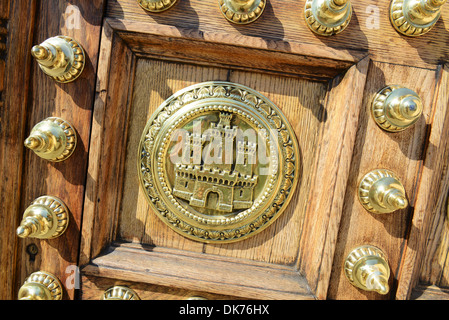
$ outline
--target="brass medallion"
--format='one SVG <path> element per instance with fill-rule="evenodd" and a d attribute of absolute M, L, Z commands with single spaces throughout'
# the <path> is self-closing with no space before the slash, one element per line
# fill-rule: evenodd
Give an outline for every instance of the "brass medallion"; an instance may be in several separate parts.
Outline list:
<path fill-rule="evenodd" d="M 186 237 L 202 242 L 234 242 L 251 236 L 265 229 L 284 211 L 293 195 L 299 174 L 299 150 L 294 132 L 281 111 L 270 101 L 258 92 L 242 85 L 226 82 L 207 82 L 194 85 L 179 91 L 164 102 L 151 117 L 144 130 L 139 147 L 138 168 L 141 185 L 154 212 L 170 227 Z"/>

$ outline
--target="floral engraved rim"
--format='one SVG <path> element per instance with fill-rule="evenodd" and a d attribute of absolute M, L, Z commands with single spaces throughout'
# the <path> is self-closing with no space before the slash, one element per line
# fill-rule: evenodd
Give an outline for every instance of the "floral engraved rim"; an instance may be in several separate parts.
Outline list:
<path fill-rule="evenodd" d="M 284 211 L 293 195 L 299 176 L 299 148 L 293 130 L 283 114 L 274 104 L 261 94 L 245 86 L 228 82 L 213 81 L 196 84 L 179 91 L 165 101 L 150 118 L 143 132 L 139 147 L 138 162 L 139 180 L 151 207 L 159 218 L 175 231 L 189 238 L 204 242 L 232 242 L 244 239 L 261 231 L 271 224 Z M 195 146 L 204 152 L 205 148 L 204 136 L 197 135 L 197 145 L 191 128 L 195 121 L 208 124 L 213 129 L 212 133 L 218 137 L 225 137 L 224 130 L 237 130 L 235 123 L 255 130 L 263 142 L 256 149 L 249 141 L 242 142 L 233 139 L 238 147 L 233 152 L 233 170 L 226 171 L 226 164 L 209 165 L 205 164 L 204 155 L 200 166 L 190 163 Z M 172 161 L 173 150 L 177 150 L 173 137 L 176 131 L 186 127 L 191 129 L 185 136 L 188 142 L 182 145 L 191 146 L 193 150 L 188 149 L 188 163 L 184 164 Z M 217 194 L 212 207 L 206 208 L 209 194 Z M 239 151 L 244 150 L 245 163 L 238 166 Z M 265 150 L 261 153 L 257 153 L 257 162 L 253 165 L 247 165 L 248 159 L 256 159 L 256 151 Z M 267 159 L 263 162 L 260 155 L 268 154 Z"/>

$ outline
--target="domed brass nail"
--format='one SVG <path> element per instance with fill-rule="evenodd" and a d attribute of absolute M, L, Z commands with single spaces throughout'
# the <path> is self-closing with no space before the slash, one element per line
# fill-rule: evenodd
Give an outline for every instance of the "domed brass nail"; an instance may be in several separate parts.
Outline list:
<path fill-rule="evenodd" d="M 60 282 L 57 277 L 50 273 L 42 271 L 38 271 L 31 274 L 27 279 L 20 289 L 18 295 L 18 300 L 61 300 L 63 292 L 62 286 Z"/>
<path fill-rule="evenodd" d="M 159 13 L 167 10 L 171 8 L 177 1 L 178 0 L 137 0 L 138 4 L 145 10 L 154 13 Z"/>
<path fill-rule="evenodd" d="M 51 239 L 58 237 L 64 233 L 68 225 L 69 219 L 69 214 L 68 209 L 61 199 L 51 196 L 42 196 L 33 201 L 32 203 L 25 211 L 20 225 L 16 231 L 17 236 L 23 238 L 32 237 L 30 238 Z"/>
<path fill-rule="evenodd" d="M 80 44 L 70 37 L 64 36 L 57 36 L 48 39 L 39 45 L 33 46 L 31 53 L 38 63 L 42 71 L 51 77 L 56 81 L 62 83 L 67 83 L 73 81 L 79 77 L 84 69 L 85 61 L 85 54 L 83 49 Z"/>
<path fill-rule="evenodd" d="M 374 291 L 380 294 L 384 295 L 388 293 L 390 289 L 388 283 L 390 274 L 390 270 L 386 256 L 383 251 L 376 247 L 369 245 L 363 245 L 352 250 L 345 259 L 343 268 L 346 277 L 351 284 L 365 291 Z"/>
<path fill-rule="evenodd" d="M 358 192 L 358 196 L 361 203 L 365 209 L 373 213 L 390 213 L 400 209 L 405 209 L 408 205 L 405 193 L 405 189 L 395 174 L 391 170 L 378 169 L 370 172 L 363 177 L 359 185 Z"/>
<path fill-rule="evenodd" d="M 71 156 L 76 147 L 77 138 L 74 127 L 66 121 L 62 119 L 54 117 L 50 117 L 40 122 L 32 128 L 30 135 L 24 142 L 24 146 L 34 151 L 35 154 L 42 158 L 53 162 L 57 162 L 65 160 Z"/>
<path fill-rule="evenodd" d="M 101 300 L 140 300 L 140 299 L 136 292 L 129 288 L 124 286 L 115 286 L 105 290 L 101 298 Z"/>
<path fill-rule="evenodd" d="M 447 0 L 393 0 L 390 4 L 390 20 L 394 28 L 400 33 L 407 36 L 413 37 L 422 35 L 430 31 L 439 19 L 441 14 L 441 7 Z"/>
<path fill-rule="evenodd" d="M 308 26 L 315 33 L 322 36 L 329 36 L 337 34 L 343 31 L 348 25 L 351 19 L 352 13 L 352 7 L 349 0 L 307 0 L 305 6 L 305 19 Z"/>
<path fill-rule="evenodd" d="M 265 8 L 267 0 L 219 0 L 219 6 L 222 13 L 225 18 L 229 21 L 236 24 L 248 24 L 253 22 L 260 18 Z"/>
<path fill-rule="evenodd" d="M 372 103 L 371 109 L 373 117 L 377 124 L 383 129 L 390 132 L 398 132 L 406 129 L 418 121 L 423 111 L 423 106 L 422 101 L 416 92 L 404 87 L 396 85 L 390 85 L 380 90 L 376 95 Z"/>

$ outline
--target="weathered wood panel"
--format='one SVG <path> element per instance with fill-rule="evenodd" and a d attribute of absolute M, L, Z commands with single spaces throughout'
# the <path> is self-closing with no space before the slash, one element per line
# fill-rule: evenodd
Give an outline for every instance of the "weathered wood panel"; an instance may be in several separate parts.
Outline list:
<path fill-rule="evenodd" d="M 416 282 L 449 286 L 446 196 L 448 187 L 447 162 L 448 121 L 447 71 L 437 65 L 449 59 L 449 34 L 444 30 L 449 20 L 449 6 L 445 5 L 441 19 L 430 33 L 418 38 L 406 38 L 396 32 L 388 20 L 389 0 L 355 2 L 353 19 L 345 32 L 330 38 L 318 37 L 307 28 L 303 18 L 304 3 L 293 0 L 270 0 L 262 18 L 249 26 L 236 26 L 223 19 L 217 3 L 198 0 L 184 0 L 163 14 L 148 14 L 133 0 L 110 0 L 99 47 L 104 1 L 71 0 L 67 2 L 53 0 L 41 2 L 16 0 L 0 2 L 0 117 L 1 123 L 0 164 L 5 177 L 1 192 L 4 214 L 0 214 L 0 226 L 2 233 L 0 283 L 6 286 L 0 297 L 14 298 L 18 287 L 27 275 L 39 269 L 55 273 L 64 283 L 68 276 L 67 267 L 87 263 L 116 239 L 146 243 L 159 247 L 171 247 L 191 253 L 189 270 L 195 273 L 193 261 L 203 252 L 226 259 L 250 259 L 251 263 L 271 262 L 289 270 L 287 287 L 302 279 L 299 269 L 308 281 L 312 292 L 293 289 L 295 294 L 267 294 L 261 286 L 252 293 L 258 297 L 309 297 L 316 294 L 318 298 L 346 299 L 408 298 Z M 154 216 L 148 215 L 148 207 L 136 188 L 135 149 L 144 124 L 154 109 L 171 94 L 184 87 L 210 78 L 239 82 L 262 92 L 283 110 L 295 128 L 302 153 L 302 178 L 291 205 L 279 220 L 263 233 L 247 241 L 224 245 L 205 245 L 188 240 L 170 230 Z M 397 135 L 381 131 L 370 118 L 368 107 L 373 94 L 384 85 L 393 83 L 404 85 L 416 90 L 425 100 L 424 116 L 413 128 Z M 57 34 L 69 35 L 81 42 L 89 58 L 83 74 L 76 82 L 64 85 L 56 84 L 41 72 L 29 54 L 31 46 Z M 341 262 L 352 247 L 366 243 L 377 245 L 386 251 L 392 267 L 392 293 L 384 298 L 350 287 L 341 271 Z M 355 188 L 361 176 L 378 166 L 396 171 L 403 179 L 411 207 L 391 215 L 375 216 L 364 211 L 357 202 Z M 45 193 L 61 197 L 71 209 L 70 229 L 60 238 L 48 241 L 18 240 L 14 233 L 23 211 L 32 200 Z M 73 123 L 77 130 L 79 143 L 76 153 L 64 163 L 50 164 L 23 148 L 23 141 L 33 125 L 49 116 L 59 116 Z M 143 261 L 159 261 L 159 270 L 163 270 L 163 258 L 174 263 L 159 279 L 150 277 L 144 281 L 159 282 L 178 272 L 174 256 L 166 252 L 161 255 L 135 251 L 130 259 L 138 266 Z M 151 294 L 157 287 L 137 285 L 148 298 L 181 296 L 191 290 L 202 290 L 211 284 L 195 287 L 190 280 L 179 280 L 179 293 Z M 99 276 L 121 278 L 112 256 L 99 261 L 107 271 Z M 125 270 L 127 281 L 139 281 L 141 271 Z M 25 252 L 28 244 L 37 244 L 38 254 L 32 257 Z M 419 287 L 423 297 L 431 297 L 436 291 Z M 68 289 L 66 298 L 74 298 L 73 288 Z M 96 280 L 85 278 L 92 290 Z M 99 271 L 90 265 L 87 270 L 94 275 Z M 80 255 L 78 260 L 81 226 L 83 230 Z M 250 277 L 253 265 L 244 272 Z M 210 265 L 219 269 L 217 261 Z"/>
<path fill-rule="evenodd" d="M 363 108 L 363 94 L 365 86 L 368 67 L 370 60 L 367 58 L 352 67 L 344 74 L 335 78 L 330 82 L 326 102 L 324 106 L 327 116 L 323 129 L 322 136 L 316 156 L 315 176 L 312 184 L 306 211 L 306 215 L 301 238 L 301 255 L 297 266 L 305 275 L 313 292 L 321 299 L 326 299 L 330 279 L 337 239 L 344 202 L 344 197 L 347 187 L 356 138 L 359 114 Z"/>
<path fill-rule="evenodd" d="M 433 110 L 428 143 L 426 144 L 425 155 L 415 207 L 415 213 L 411 222 L 410 231 L 404 255 L 404 262 L 401 268 L 401 276 L 397 295 L 397 299 L 407 299 L 410 295 L 413 288 L 420 282 L 424 285 L 435 285 L 449 287 L 448 274 L 447 258 L 449 247 L 447 238 L 448 232 L 447 199 L 449 183 L 448 167 L 449 151 L 448 139 L 449 133 L 449 119 L 447 109 L 449 102 L 449 72 L 446 64 L 438 73 L 436 78 L 437 84 L 432 102 Z"/>
<path fill-rule="evenodd" d="M 18 259 L 18 241 L 15 231 L 20 220 L 22 207 L 21 198 L 22 179 L 25 130 L 27 119 L 29 83 L 31 63 L 31 57 L 26 54 L 30 50 L 32 42 L 32 34 L 34 26 L 36 1 L 2 1 L 0 5 L 0 166 L 3 177 L 0 189 L 0 199 L 2 204 L 0 210 L 0 231 L 1 235 L 0 256 L 2 263 L 0 270 L 0 299 L 14 299 L 16 295 L 16 274 L 20 272 L 21 263 Z"/>
<path fill-rule="evenodd" d="M 326 114 L 323 107 L 326 86 L 321 83 L 315 83 L 297 79 L 271 76 L 258 73 L 250 73 L 231 70 L 179 64 L 154 60 L 146 60 L 140 59 L 137 66 L 133 102 L 129 107 L 131 111 L 127 145 L 122 148 L 126 153 L 122 207 L 118 224 L 120 229 L 119 237 L 128 241 L 138 241 L 157 246 L 183 248 L 184 249 L 286 264 L 294 264 L 298 255 L 298 247 L 304 215 L 304 208 L 308 199 L 316 152 L 321 126 Z M 301 185 L 292 201 L 294 204 L 265 232 L 246 241 L 223 245 L 203 245 L 197 242 L 188 240 L 169 229 L 151 210 L 138 182 L 136 165 L 141 135 L 148 119 L 160 104 L 177 91 L 196 83 L 213 80 L 222 80 L 234 82 L 249 86 L 263 94 L 276 104 L 285 114 L 296 133 L 301 151 Z"/>

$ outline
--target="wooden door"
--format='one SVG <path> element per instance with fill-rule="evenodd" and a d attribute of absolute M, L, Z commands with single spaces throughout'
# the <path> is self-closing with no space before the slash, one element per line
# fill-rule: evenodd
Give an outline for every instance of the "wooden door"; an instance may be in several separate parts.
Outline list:
<path fill-rule="evenodd" d="M 448 248 L 446 241 L 447 158 L 448 50 L 445 45 L 449 38 L 444 26 L 449 18 L 449 9 L 443 5 L 442 16 L 432 31 L 418 38 L 407 38 L 396 32 L 389 21 L 389 1 L 361 1 L 354 3 L 352 21 L 342 33 L 329 37 L 316 36 L 307 26 L 303 18 L 305 1 L 270 0 L 259 20 L 247 25 L 229 23 L 220 12 L 218 1 L 180 0 L 169 10 L 159 13 L 148 13 L 134 0 L 84 1 L 80 0 L 39 2 L 14 0 L 0 8 L 6 31 L 6 48 L 1 65 L 4 71 L 2 119 L 2 167 L 9 178 L 1 185 L 4 202 L 2 261 L 6 261 L 0 280 L 6 285 L 1 297 L 14 299 L 21 284 L 32 271 L 43 270 L 54 273 L 63 282 L 65 299 L 100 299 L 104 291 L 116 285 L 124 285 L 134 290 L 141 299 L 184 299 L 195 296 L 211 299 L 399 299 L 442 297 L 447 286 L 445 265 Z M 162 221 L 148 202 L 140 184 L 137 164 L 139 143 L 147 122 L 162 103 L 188 86 L 211 81 L 224 81 L 245 86 L 263 95 L 279 108 L 292 128 L 298 143 L 298 180 L 286 210 L 268 227 L 249 238 L 231 243 L 205 243 L 179 234 Z M 80 78 L 69 84 L 57 84 L 40 70 L 29 54 L 31 46 L 57 34 L 64 34 L 78 40 L 86 51 L 87 64 Z M 370 109 L 373 98 L 381 88 L 395 83 L 416 91 L 423 101 L 423 116 L 411 127 L 397 134 L 384 131 L 374 122 Z M 14 233 L 24 210 L 32 200 L 45 193 L 63 198 L 70 210 L 70 226 L 63 236 L 53 240 L 17 239 Z M 75 153 L 65 162 L 50 164 L 22 147 L 23 141 L 34 124 L 49 116 L 58 116 L 72 122 L 80 140 Z M 348 282 L 342 269 L 344 259 L 353 248 L 366 243 L 385 251 L 391 269 L 389 294 L 383 295 L 358 289 Z M 365 211 L 357 196 L 358 183 L 366 173 L 375 169 L 390 169 L 399 176 L 407 195 L 408 207 L 390 214 L 378 215 Z M 24 71 L 17 72 L 17 64 L 23 65 Z"/>

